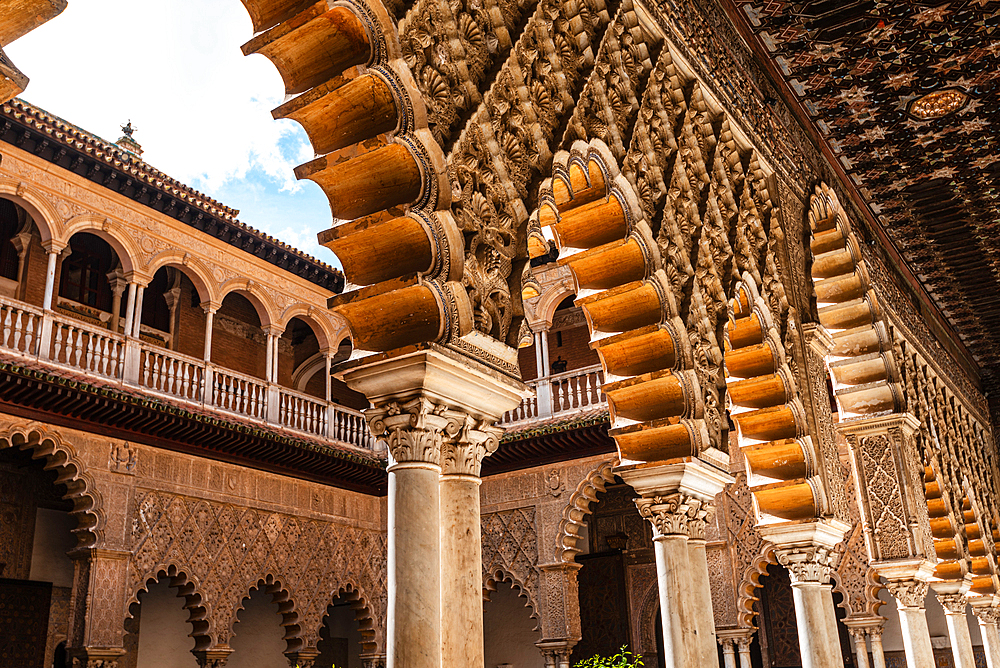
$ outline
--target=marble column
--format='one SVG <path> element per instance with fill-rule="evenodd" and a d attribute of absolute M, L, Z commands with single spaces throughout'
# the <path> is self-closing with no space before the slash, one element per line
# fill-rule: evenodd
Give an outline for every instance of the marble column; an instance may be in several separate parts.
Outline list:
<path fill-rule="evenodd" d="M 1000 668 L 1000 633 L 998 633 L 998 621 L 1000 621 L 1000 607 L 990 606 L 974 606 L 973 610 L 979 623 L 988 668 Z"/>
<path fill-rule="evenodd" d="M 896 599 L 907 664 L 908 668 L 935 668 L 935 661 L 926 619 L 925 600 L 928 590 L 928 584 L 920 579 L 888 581 L 887 588 Z"/>
<path fill-rule="evenodd" d="M 866 642 L 866 629 L 862 628 L 850 628 L 849 631 L 851 637 L 854 642 L 857 661 L 857 668 L 869 668 L 869 659 L 868 650 Z"/>
<path fill-rule="evenodd" d="M 727 474 L 700 460 L 651 466 L 637 465 L 616 468 L 616 472 L 641 495 L 636 501 L 639 513 L 652 524 L 654 549 L 664 642 L 664 663 L 669 668 L 696 668 L 717 663 L 717 649 L 708 573 L 703 546 L 705 526 L 714 514 L 714 498 L 731 479 Z M 689 545 L 689 539 L 702 542 L 701 547 Z"/>
<path fill-rule="evenodd" d="M 482 587 L 478 483 L 478 463 L 500 433 L 491 426 L 507 411 L 517 406 L 529 392 L 523 383 L 433 343 L 424 348 L 372 356 L 344 366 L 337 374 L 349 387 L 364 394 L 374 406 L 365 412 L 373 436 L 386 443 L 390 456 L 388 469 L 388 598 L 386 650 L 388 668 L 482 667 Z M 447 597 L 447 610 L 442 608 L 442 595 Z M 447 478 L 442 480 L 442 459 Z M 470 457 L 476 465 L 465 466 Z"/>
<path fill-rule="evenodd" d="M 724 664 L 724 668 L 737 668 L 734 643 L 734 640 L 730 638 L 722 639 L 721 638 L 717 641 L 722 645 Z"/>
<path fill-rule="evenodd" d="M 58 256 L 62 253 L 66 246 L 60 246 L 54 242 L 49 242 L 48 244 L 44 244 L 47 255 L 47 264 L 45 286 L 42 306 L 44 310 L 51 310 L 53 305 L 55 290 L 55 276 Z"/>
<path fill-rule="evenodd" d="M 544 664 L 544 668 L 571 668 L 570 660 L 573 648 L 576 642 L 577 641 L 565 641 L 543 642 L 536 643 L 543 657 Z"/>
<path fill-rule="evenodd" d="M 869 628 L 869 638 L 871 646 L 872 668 L 886 668 L 885 658 L 882 643 L 882 626 Z"/>
<path fill-rule="evenodd" d="M 943 593 L 935 591 L 936 595 L 944 610 L 952 652 L 956 668 L 976 668 L 970 631 L 966 614 L 967 600 L 964 592 L 958 591 Z M 935 583 L 935 588 L 939 585 Z"/>
<path fill-rule="evenodd" d="M 212 342 L 214 330 L 214 317 L 220 305 L 209 302 L 204 302 L 202 306 L 205 316 L 204 346 L 203 351 L 203 358 L 205 362 L 211 362 L 212 346 Z"/>
<path fill-rule="evenodd" d="M 477 423 L 472 417 L 465 415 L 456 436 L 444 439 L 441 452 L 440 498 L 442 567 L 442 597 L 443 601 L 441 637 L 443 666 L 484 666 L 483 611 L 480 508 L 480 471 L 483 458 L 497 449 L 503 429 Z"/>
<path fill-rule="evenodd" d="M 752 638 L 748 636 L 748 637 L 736 640 L 740 661 L 740 668 L 751 668 L 752 664 L 751 659 L 750 647 L 752 642 Z"/>
<path fill-rule="evenodd" d="M 842 668 L 843 660 L 832 595 L 830 576 L 832 570 L 836 565 L 838 554 L 830 547 L 817 545 L 777 549 L 778 561 L 789 570 L 797 624 L 800 651 L 804 668 Z"/>

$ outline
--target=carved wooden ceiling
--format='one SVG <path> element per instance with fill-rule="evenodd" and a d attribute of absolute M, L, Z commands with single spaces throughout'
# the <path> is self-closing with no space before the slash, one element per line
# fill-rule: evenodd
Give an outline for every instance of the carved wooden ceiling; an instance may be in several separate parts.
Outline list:
<path fill-rule="evenodd" d="M 756 38 L 754 48 L 774 65 L 862 199 L 933 300 L 949 320 L 982 372 L 988 386 L 1000 381 L 1000 165 L 998 98 L 1000 83 L 1000 4 L 986 0 L 959 0 L 951 2 L 820 1 L 732 0 L 731 16 Z"/>

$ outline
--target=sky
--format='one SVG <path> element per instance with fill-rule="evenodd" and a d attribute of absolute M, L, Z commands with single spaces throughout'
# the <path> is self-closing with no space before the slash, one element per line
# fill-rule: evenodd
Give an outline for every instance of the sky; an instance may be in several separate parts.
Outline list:
<path fill-rule="evenodd" d="M 275 68 L 262 55 L 243 56 L 239 47 L 253 36 L 251 22 L 240 0 L 71 0 L 64 13 L 4 48 L 10 58 L 31 80 L 21 98 L 112 143 L 122 135 L 120 127 L 131 120 L 145 161 L 176 179 L 239 211 L 240 220 L 337 267 L 336 256 L 316 243 L 316 234 L 333 224 L 327 199 L 319 187 L 309 180 L 296 181 L 292 169 L 314 156 L 304 131 L 292 120 L 273 120 L 269 112 L 284 100 L 283 84 Z"/>

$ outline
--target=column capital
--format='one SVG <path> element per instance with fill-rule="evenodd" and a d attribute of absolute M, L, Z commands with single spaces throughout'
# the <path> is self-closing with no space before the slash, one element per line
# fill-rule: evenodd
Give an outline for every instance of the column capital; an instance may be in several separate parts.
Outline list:
<path fill-rule="evenodd" d="M 947 614 L 964 615 L 967 604 L 967 600 L 964 594 L 958 593 L 936 593 L 936 598 L 942 606 Z"/>
<path fill-rule="evenodd" d="M 405 403 L 393 402 L 364 411 L 373 437 L 384 439 L 394 460 L 398 463 L 421 462 L 441 466 L 441 446 L 446 436 L 454 438 L 460 428 L 457 422 L 445 416 L 447 406 L 435 404 L 424 398 L 418 398 Z"/>
<path fill-rule="evenodd" d="M 496 451 L 504 431 L 503 429 L 475 419 L 470 415 L 449 411 L 449 418 L 458 424 L 458 431 L 454 437 L 444 439 L 441 448 L 441 460 L 442 474 L 449 475 L 457 474 L 464 475 L 479 476 L 483 459 Z"/>
<path fill-rule="evenodd" d="M 101 648 L 87 647 L 85 648 L 68 648 L 67 651 L 71 658 L 71 668 L 118 668 L 119 661 L 126 651 L 121 648 Z"/>
<path fill-rule="evenodd" d="M 1000 620 L 1000 607 L 992 606 L 973 606 L 973 611 L 979 621 L 984 624 L 990 624 L 997 625 Z"/>
<path fill-rule="evenodd" d="M 53 239 L 40 242 L 47 254 L 54 254 L 58 255 L 68 248 L 69 244 L 65 241 Z"/>
<path fill-rule="evenodd" d="M 386 668 L 386 655 L 362 655 L 361 658 L 363 668 Z"/>
<path fill-rule="evenodd" d="M 640 515 L 652 524 L 654 531 L 654 539 L 670 535 L 681 535 L 697 539 L 704 538 L 706 524 L 714 519 L 714 504 L 693 495 L 679 492 L 665 495 L 650 497 L 642 497 L 635 500 Z"/>
<path fill-rule="evenodd" d="M 218 312 L 221 307 L 221 303 L 212 301 L 204 300 L 206 301 L 202 301 L 200 305 L 202 309 L 206 314 L 211 313 L 213 314 Z"/>
<path fill-rule="evenodd" d="M 814 583 L 825 584 L 829 583 L 831 574 L 839 561 L 841 554 L 829 547 L 813 545 L 776 549 L 776 555 L 779 563 L 789 571 L 792 584 L 805 583 Z"/>
<path fill-rule="evenodd" d="M 824 326 L 819 323 L 813 322 L 803 322 L 801 328 L 806 342 L 814 352 L 824 359 L 836 345 L 832 335 Z"/>
<path fill-rule="evenodd" d="M 297 651 L 284 653 L 289 663 L 290 668 L 313 668 L 315 662 L 319 656 L 320 652 L 314 648 L 304 648 Z"/>
<path fill-rule="evenodd" d="M 914 579 L 904 580 L 889 581 L 886 585 L 886 587 L 902 608 L 924 608 L 924 602 L 928 592 L 929 586 L 926 581 Z"/>
<path fill-rule="evenodd" d="M 228 647 L 216 647 L 216 648 L 205 650 L 193 650 L 192 652 L 195 656 L 198 662 L 200 668 L 224 668 L 233 650 Z"/>

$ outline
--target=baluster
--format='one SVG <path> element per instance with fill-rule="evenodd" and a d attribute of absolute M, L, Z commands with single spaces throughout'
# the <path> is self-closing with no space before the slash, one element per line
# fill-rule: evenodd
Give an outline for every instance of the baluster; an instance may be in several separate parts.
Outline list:
<path fill-rule="evenodd" d="M 20 344 L 22 336 L 22 321 L 23 311 L 17 309 L 14 325 L 14 338 L 12 348 L 17 351 L 20 351 Z"/>
<path fill-rule="evenodd" d="M 26 331 L 24 341 L 24 352 L 28 354 L 34 354 L 35 330 L 35 317 L 29 313 L 27 314 Z"/>
<path fill-rule="evenodd" d="M 55 333 L 53 347 L 53 359 L 58 362 L 60 359 L 63 341 L 62 334 L 63 336 L 63 327 L 58 323 L 54 323 L 54 327 Z"/>
<path fill-rule="evenodd" d="M 84 368 L 86 363 L 86 357 L 84 351 L 84 343 L 82 330 L 78 328 L 70 326 L 69 328 L 74 336 L 73 357 L 72 366 L 80 368 Z"/>
<path fill-rule="evenodd" d="M 3 322 L 3 337 L 0 341 L 0 345 L 7 348 L 12 322 L 11 313 L 11 309 L 7 307 L 0 307 L 2 310 L 4 315 Z"/>
<path fill-rule="evenodd" d="M 182 372 L 181 381 L 181 395 L 185 398 L 189 398 L 189 390 L 191 385 L 190 372 L 190 365 L 187 363 L 180 363 Z"/>

